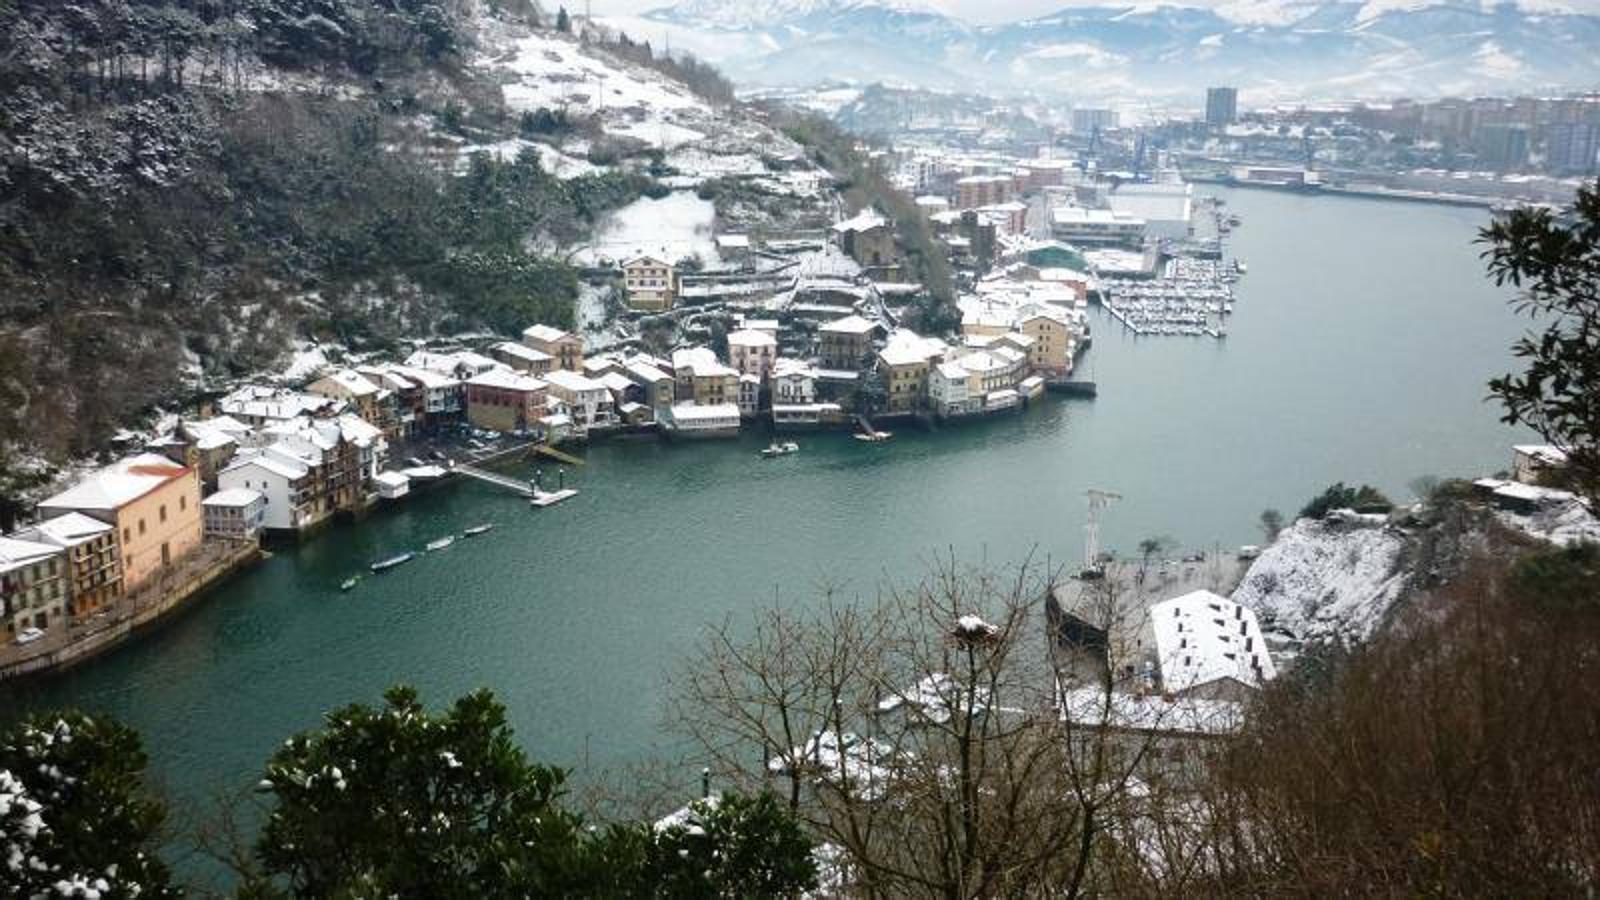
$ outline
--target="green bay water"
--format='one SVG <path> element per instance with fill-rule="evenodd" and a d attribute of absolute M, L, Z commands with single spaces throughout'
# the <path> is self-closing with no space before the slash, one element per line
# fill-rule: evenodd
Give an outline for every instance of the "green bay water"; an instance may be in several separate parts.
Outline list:
<path fill-rule="evenodd" d="M 1483 400 L 1485 380 L 1512 364 L 1507 347 L 1523 326 L 1484 277 L 1473 239 L 1487 213 L 1450 207 L 1223 189 L 1228 208 L 1244 218 L 1229 247 L 1248 264 L 1227 340 L 1131 337 L 1100 313 L 1085 373 L 1101 385 L 1096 401 L 1050 399 L 1024 414 L 925 433 L 905 430 L 885 445 L 866 445 L 842 435 L 799 436 L 799 455 L 761 460 L 762 436 L 700 444 L 610 443 L 587 450 L 587 466 L 566 473 L 581 495 L 557 507 L 536 511 L 497 487 L 467 480 L 437 485 L 356 525 L 336 527 L 224 585 L 203 604 L 134 644 L 61 677 L 8 695 L 8 715 L 33 706 L 71 704 L 119 717 L 144 733 L 156 776 L 179 806 L 194 808 L 218 791 L 253 785 L 264 760 L 288 734 L 318 724 L 320 712 L 353 701 L 376 701 L 387 684 L 411 682 L 435 705 L 481 685 L 498 692 L 526 749 L 539 760 L 598 771 L 670 754 L 660 703 L 665 675 L 684 660 L 702 627 L 771 602 L 810 603 L 824 584 L 867 595 L 887 580 L 912 577 L 937 553 L 1004 564 L 1027 556 L 1080 559 L 1086 487 L 1122 492 L 1103 520 L 1102 544 L 1129 550 L 1145 535 L 1170 534 L 1189 547 L 1235 546 L 1257 540 L 1256 517 L 1268 505 L 1291 512 L 1333 480 L 1369 481 L 1397 496 L 1419 474 L 1476 475 L 1507 467 L 1514 433 Z M 497 528 L 339 592 L 338 584 L 373 561 L 487 520 Z"/>

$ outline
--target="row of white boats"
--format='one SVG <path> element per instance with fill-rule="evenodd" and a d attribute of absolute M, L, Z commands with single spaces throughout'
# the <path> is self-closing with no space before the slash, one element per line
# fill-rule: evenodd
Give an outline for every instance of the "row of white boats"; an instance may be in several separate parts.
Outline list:
<path fill-rule="evenodd" d="M 412 560 L 423 553 L 441 551 L 453 545 L 458 539 L 458 535 L 450 534 L 427 542 L 422 551 L 407 551 L 376 561 L 369 566 L 369 571 L 373 574 L 378 574 L 392 569 Z M 493 529 L 494 523 L 484 523 L 464 529 L 459 538 L 468 538 L 482 535 Z M 349 591 L 359 583 L 361 576 L 352 576 L 340 584 L 341 591 Z"/>

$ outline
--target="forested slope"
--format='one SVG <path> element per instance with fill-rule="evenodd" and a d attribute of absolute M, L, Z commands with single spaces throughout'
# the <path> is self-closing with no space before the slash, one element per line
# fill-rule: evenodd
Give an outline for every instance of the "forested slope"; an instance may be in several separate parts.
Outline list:
<path fill-rule="evenodd" d="M 534 152 L 517 158 L 459 157 L 456 147 L 569 124 L 563 116 L 512 116 L 496 83 L 471 65 L 475 42 L 486 27 L 544 28 L 540 9 L 521 0 L 0 0 L 0 461 L 34 449 L 55 457 L 93 452 L 115 428 L 157 403 L 270 364 L 297 335 L 334 338 L 358 347 L 379 346 L 398 337 L 470 329 L 513 331 L 534 320 L 570 323 L 577 279 L 568 265 L 534 248 L 558 246 L 584 233 L 595 217 L 651 188 L 648 176 L 607 169 L 564 181 L 543 170 Z"/>

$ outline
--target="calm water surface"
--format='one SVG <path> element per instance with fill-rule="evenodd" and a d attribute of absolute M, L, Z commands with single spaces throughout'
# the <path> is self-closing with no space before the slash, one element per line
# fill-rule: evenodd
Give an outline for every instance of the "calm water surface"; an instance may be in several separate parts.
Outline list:
<path fill-rule="evenodd" d="M 374 701 L 391 682 L 410 681 L 434 703 L 486 684 L 499 692 L 527 749 L 541 761 L 615 767 L 662 753 L 660 687 L 704 624 L 769 601 L 807 602 L 824 581 L 867 593 L 947 549 L 968 560 L 1011 561 L 1034 551 L 1060 559 L 1080 556 L 1084 489 L 1093 485 L 1124 493 L 1103 526 L 1103 543 L 1127 549 L 1149 534 L 1171 534 L 1190 547 L 1249 543 L 1264 506 L 1291 511 L 1332 480 L 1369 481 L 1399 495 L 1418 474 L 1477 474 L 1506 466 L 1513 437 L 1483 400 L 1485 379 L 1509 366 L 1508 345 L 1521 326 L 1485 280 L 1471 240 L 1486 214 L 1452 208 L 1264 192 L 1223 191 L 1243 220 L 1230 249 L 1249 264 L 1228 339 L 1131 338 L 1102 316 L 1087 368 L 1102 390 L 1094 402 L 1054 400 L 1022 415 L 869 446 L 835 435 L 801 437 L 802 454 L 772 461 L 757 458 L 761 438 L 701 445 L 611 444 L 589 450 L 587 467 L 568 476 L 583 493 L 560 508 L 536 511 L 493 487 L 474 482 L 438 486 L 401 507 L 277 555 L 156 635 L 8 702 L 9 708 L 70 703 L 116 715 L 144 732 L 156 772 L 180 804 L 251 784 L 267 754 L 289 733 L 317 724 L 319 711 L 353 701 Z M 485 520 L 499 527 L 340 593 L 337 584 L 372 560 Z"/>

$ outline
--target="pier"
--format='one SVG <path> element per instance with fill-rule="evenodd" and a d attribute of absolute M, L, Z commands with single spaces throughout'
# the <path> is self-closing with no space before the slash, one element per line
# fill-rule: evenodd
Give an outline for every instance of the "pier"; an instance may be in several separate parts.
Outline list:
<path fill-rule="evenodd" d="M 478 468 L 470 465 L 458 464 L 452 471 L 463 475 L 506 488 L 523 496 L 531 499 L 535 497 L 536 492 L 531 483 L 522 481 L 513 477 Z"/>

